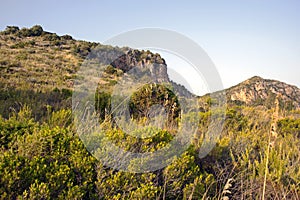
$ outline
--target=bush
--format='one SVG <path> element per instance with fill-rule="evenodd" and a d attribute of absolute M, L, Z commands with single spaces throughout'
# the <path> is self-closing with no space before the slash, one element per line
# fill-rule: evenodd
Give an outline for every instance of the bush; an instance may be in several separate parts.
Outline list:
<path fill-rule="evenodd" d="M 73 40 L 72 36 L 68 35 L 64 35 L 60 37 L 62 38 L 60 39 L 67 40 Z"/>
<path fill-rule="evenodd" d="M 145 117 L 147 118 L 150 117 L 149 108 L 155 104 L 159 104 L 164 107 L 165 110 L 168 116 L 168 121 L 171 122 L 175 119 L 180 116 L 180 112 L 181 110 L 178 99 L 177 98 L 175 94 L 169 89 L 163 85 L 155 84 L 148 84 L 144 86 L 141 89 L 136 92 L 134 92 L 130 99 L 129 104 L 130 113 L 134 119 L 139 119 Z"/>
<path fill-rule="evenodd" d="M 41 26 L 40 25 L 37 25 L 33 26 L 33 27 L 29 29 L 25 28 L 23 28 L 18 32 L 20 37 L 30 37 L 41 36 L 43 33 L 44 32 Z"/>
<path fill-rule="evenodd" d="M 115 74 L 117 72 L 116 68 L 112 67 L 114 66 L 109 65 L 105 68 L 104 72 L 108 74 Z"/>
<path fill-rule="evenodd" d="M 60 37 L 56 34 L 54 33 L 44 32 L 43 37 L 45 41 L 55 41 L 60 40 Z"/>
<path fill-rule="evenodd" d="M 20 30 L 19 27 L 15 26 L 7 26 L 7 27 L 4 32 L 4 34 L 8 35 L 9 34 L 14 34 L 18 32 Z"/>
<path fill-rule="evenodd" d="M 29 29 L 31 33 L 30 37 L 31 36 L 41 36 L 43 32 L 43 28 L 39 25 L 36 25 L 34 26 L 30 29 Z"/>

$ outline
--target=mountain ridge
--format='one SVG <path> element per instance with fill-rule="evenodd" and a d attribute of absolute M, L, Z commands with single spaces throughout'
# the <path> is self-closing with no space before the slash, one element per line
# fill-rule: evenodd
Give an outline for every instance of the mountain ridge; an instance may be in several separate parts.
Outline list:
<path fill-rule="evenodd" d="M 76 40 L 71 36 L 67 35 L 59 36 L 54 33 L 47 32 L 40 26 L 36 25 L 31 28 L 24 28 L 20 29 L 14 26 L 8 26 L 6 30 L 2 31 L 0 35 L 0 52 L 2 56 L 0 58 L 0 72 L 1 70 L 0 83 L 3 88 L 8 88 L 32 90 L 39 92 L 46 90 L 51 91 L 57 88 L 59 92 L 63 90 L 67 93 L 72 93 L 74 80 L 78 78 L 76 72 L 84 60 L 87 56 L 93 54 L 93 49 L 100 45 L 101 48 L 106 48 L 113 52 L 117 51 L 121 56 L 111 62 L 106 63 L 119 70 L 126 72 L 136 66 L 149 68 L 151 76 L 156 82 L 169 82 L 186 96 L 192 95 L 186 88 L 170 80 L 167 73 L 167 65 L 164 59 L 158 54 L 151 53 L 150 51 L 140 51 L 126 47 L 120 48 L 83 41 Z M 223 90 L 226 94 L 228 104 L 243 104 L 252 106 L 261 105 L 265 105 L 270 108 L 276 97 L 281 98 L 281 104 L 290 109 L 296 109 L 300 108 L 300 88 L 277 80 L 265 79 L 259 76 L 254 76 L 238 84 Z M 109 87 L 116 81 L 111 75 L 107 78 L 111 80 L 106 80 L 105 84 Z"/>

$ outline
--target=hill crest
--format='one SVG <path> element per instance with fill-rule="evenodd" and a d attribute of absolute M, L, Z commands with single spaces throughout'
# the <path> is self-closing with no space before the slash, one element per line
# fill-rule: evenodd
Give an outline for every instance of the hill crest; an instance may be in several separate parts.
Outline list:
<path fill-rule="evenodd" d="M 97 45 L 113 50 L 125 53 L 111 64 L 112 66 L 125 72 L 131 69 L 136 65 L 142 67 L 149 67 L 152 75 L 157 82 L 170 81 L 167 72 L 167 66 L 165 60 L 158 54 L 151 53 L 150 51 L 141 51 L 128 48 L 120 48 L 102 45 L 99 43 L 94 43 L 76 40 L 71 36 L 67 35 L 59 36 L 57 34 L 44 31 L 41 26 L 37 25 L 30 28 L 19 28 L 15 26 L 8 26 L 5 30 L 0 33 L 0 52 L 2 56 L 0 58 L 0 83 L 3 88 L 12 88 L 24 90 L 32 89 L 39 92 L 52 91 L 54 88 L 72 90 L 74 78 L 76 80 L 76 72 L 85 58 Z M 228 104 L 243 104 L 251 106 L 264 105 L 271 108 L 276 97 L 280 98 L 285 107 L 291 109 L 300 108 L 300 89 L 295 86 L 287 84 L 280 81 L 267 79 L 257 76 L 255 76 L 225 90 Z M 174 87 L 181 87 L 180 91 L 189 96 L 189 92 L 183 87 L 171 82 Z M 107 80 L 108 85 L 114 80 Z"/>
<path fill-rule="evenodd" d="M 275 98 L 279 98 L 285 106 L 291 106 L 295 108 L 300 108 L 300 89 L 297 87 L 277 80 L 267 79 L 258 76 L 254 76 L 230 88 L 226 89 L 227 98 L 229 102 L 241 102 L 247 105 L 263 105 L 270 106 L 275 100 Z"/>

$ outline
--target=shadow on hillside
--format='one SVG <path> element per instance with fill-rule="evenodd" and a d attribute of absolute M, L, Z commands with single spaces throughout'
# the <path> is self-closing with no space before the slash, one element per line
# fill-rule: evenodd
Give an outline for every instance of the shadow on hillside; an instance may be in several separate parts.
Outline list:
<path fill-rule="evenodd" d="M 72 91 L 67 89 L 63 89 L 61 90 L 56 88 L 51 91 L 46 92 L 42 92 L 31 90 L 21 90 L 12 88 L 6 89 L 1 88 L 0 91 L 0 112 L 3 118 L 8 118 L 12 113 L 16 113 L 25 105 L 29 106 L 32 110 L 32 116 L 35 120 L 40 121 L 44 121 L 47 116 L 48 109 L 51 108 L 51 111 L 56 110 L 67 108 L 71 109 L 71 105 L 72 103 L 71 99 L 72 95 Z"/>

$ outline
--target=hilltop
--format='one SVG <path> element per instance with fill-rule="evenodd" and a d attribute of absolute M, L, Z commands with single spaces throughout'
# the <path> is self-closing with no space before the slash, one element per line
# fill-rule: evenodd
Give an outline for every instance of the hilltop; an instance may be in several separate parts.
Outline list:
<path fill-rule="evenodd" d="M 300 90 L 297 86 L 290 85 L 280 81 L 274 80 L 264 79 L 258 76 L 253 77 L 248 79 L 242 82 L 237 85 L 232 87 L 225 90 L 227 95 L 228 102 L 231 103 L 244 104 L 250 106 L 264 105 L 270 108 L 274 102 L 277 96 L 278 97 L 282 106 L 289 110 L 296 109 L 300 108 Z"/>

